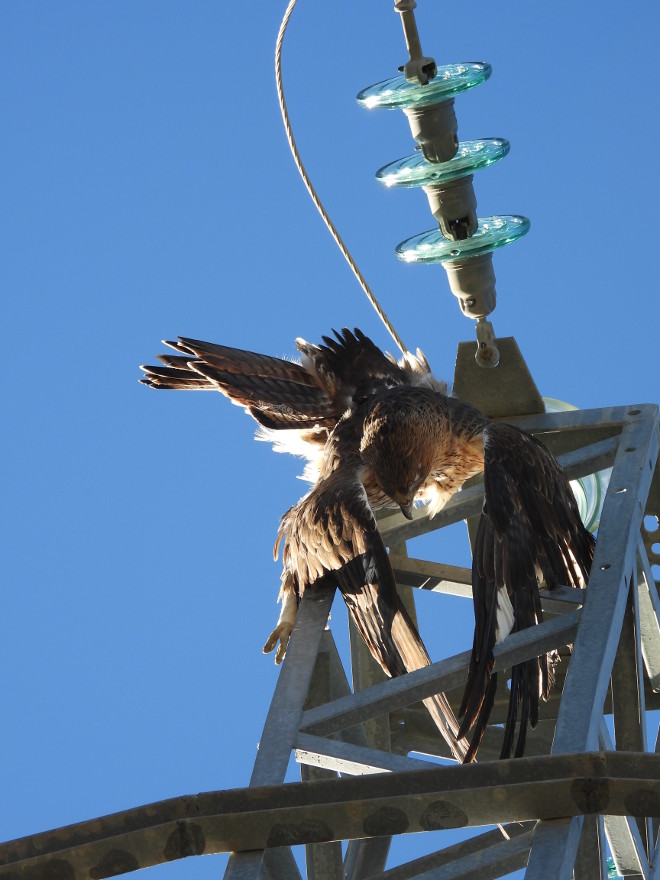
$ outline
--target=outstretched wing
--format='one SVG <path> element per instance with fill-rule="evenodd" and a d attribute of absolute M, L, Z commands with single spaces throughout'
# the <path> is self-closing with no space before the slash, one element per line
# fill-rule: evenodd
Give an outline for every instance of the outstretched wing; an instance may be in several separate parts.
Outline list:
<path fill-rule="evenodd" d="M 308 585 L 330 575 L 338 585 L 355 625 L 374 658 L 389 676 L 397 676 L 430 664 L 429 656 L 415 626 L 399 599 L 392 569 L 364 489 L 354 473 L 343 467 L 318 483 L 282 520 L 279 540 L 283 540 L 284 582 L 292 578 L 300 595 Z M 439 694 L 424 701 L 441 733 L 457 760 L 462 760 L 467 750 L 467 742 L 457 742 L 458 722 L 444 694 Z"/>
<path fill-rule="evenodd" d="M 330 428 L 334 426 L 338 417 L 333 402 L 319 383 L 314 373 L 297 363 L 252 352 L 181 337 L 177 342 L 167 342 L 179 355 L 158 355 L 163 366 L 143 366 L 146 376 L 141 381 L 151 387 L 162 389 L 219 390 L 235 403 L 244 407 L 263 427 L 275 429 L 304 429 L 316 426 Z"/>
<path fill-rule="evenodd" d="M 303 357 L 302 364 L 278 358 L 183 337 L 174 342 L 165 343 L 176 351 L 176 355 L 158 355 L 162 365 L 142 366 L 146 375 L 141 381 L 148 386 L 161 389 L 198 390 L 219 390 L 235 403 L 244 407 L 264 427 L 271 430 L 289 429 L 306 430 L 317 428 L 331 430 L 347 409 L 352 410 L 377 390 L 395 385 L 434 382 L 424 355 L 407 353 L 399 364 L 384 353 L 359 330 L 351 331 L 344 328 L 340 334 L 335 332 L 336 340 L 325 336 L 323 345 L 313 345 L 298 338 L 297 346 Z"/>
<path fill-rule="evenodd" d="M 493 648 L 510 633 L 542 622 L 539 582 L 550 588 L 557 585 L 583 586 L 587 579 L 593 554 L 594 538 L 583 526 L 570 485 L 558 462 L 538 440 L 511 426 L 501 423 L 491 423 L 484 429 L 484 469 L 485 501 L 474 547 L 472 578 L 475 619 L 474 639 L 467 684 L 459 714 L 462 718 L 460 736 L 475 728 L 466 761 L 473 759 L 485 730 L 497 687 L 497 676 L 493 672 Z M 501 757 L 510 757 L 518 714 L 520 710 L 520 728 L 515 751 L 515 757 L 523 755 L 527 726 L 536 726 L 540 698 L 546 699 L 553 682 L 553 671 L 557 656 L 553 653 L 514 666 L 512 670 L 510 702 Z"/>
<path fill-rule="evenodd" d="M 304 358 L 304 363 L 309 364 L 330 397 L 337 402 L 342 412 L 361 403 L 378 389 L 411 383 L 410 371 L 385 354 L 357 328 L 353 332 L 344 327 L 341 333 L 334 331 L 336 340 L 324 335 L 322 345 L 310 344 L 299 338 L 296 343 Z"/>

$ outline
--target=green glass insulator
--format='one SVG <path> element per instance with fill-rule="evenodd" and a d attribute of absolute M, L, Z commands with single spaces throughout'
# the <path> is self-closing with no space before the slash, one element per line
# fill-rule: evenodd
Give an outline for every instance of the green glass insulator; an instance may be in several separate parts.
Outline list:
<path fill-rule="evenodd" d="M 436 76 L 425 85 L 408 82 L 404 76 L 398 76 L 373 85 L 362 90 L 357 97 L 358 103 L 367 108 L 400 109 L 426 106 L 448 100 L 460 93 L 483 83 L 491 76 L 492 66 L 485 62 L 466 62 L 439 66 Z"/>
<path fill-rule="evenodd" d="M 570 482 L 578 507 L 581 519 L 586 528 L 593 533 L 597 531 L 600 521 L 600 517 L 611 475 L 613 468 L 608 468 L 594 474 L 590 474 Z M 566 402 L 552 398 L 543 397 L 546 412 L 550 413 L 574 411 L 578 408 Z"/>
<path fill-rule="evenodd" d="M 414 236 L 400 243 L 395 249 L 398 258 L 404 262 L 419 263 L 444 263 L 456 260 L 464 260 L 489 253 L 516 240 L 526 234 L 530 227 L 530 220 L 517 214 L 479 218 L 477 231 L 470 237 L 459 241 L 446 239 L 437 228 Z"/>
<path fill-rule="evenodd" d="M 508 154 L 510 147 L 509 142 L 501 137 L 460 142 L 456 156 L 447 162 L 439 163 L 428 162 L 420 152 L 395 161 L 383 167 L 376 172 L 376 179 L 385 187 L 417 187 L 444 183 L 467 176 L 496 162 Z"/>

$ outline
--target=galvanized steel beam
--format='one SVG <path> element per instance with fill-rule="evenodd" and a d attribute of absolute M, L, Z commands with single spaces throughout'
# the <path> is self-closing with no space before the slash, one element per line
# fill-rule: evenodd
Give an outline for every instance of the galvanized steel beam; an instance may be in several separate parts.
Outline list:
<path fill-rule="evenodd" d="M 536 819 L 557 820 L 550 829 L 569 824 L 564 817 L 593 813 L 626 816 L 660 812 L 660 755 L 605 752 L 538 757 L 345 779 L 241 789 L 177 798 L 11 842 L 0 847 L 0 878 L 39 880 L 49 876 L 66 876 L 69 880 L 100 879 L 182 857 L 234 850 L 252 859 L 250 851 L 337 840 Z"/>
<path fill-rule="evenodd" d="M 469 880 L 487 880 L 526 866 L 531 838 L 535 822 L 524 822 L 507 825 L 506 830 L 510 840 L 504 839 L 499 829 L 480 834 L 430 854 L 385 871 L 376 878 L 366 875 L 368 880 L 447 880 Z M 360 880 L 365 880 L 364 874 Z"/>
<path fill-rule="evenodd" d="M 300 606 L 266 721 L 250 782 L 250 786 L 261 786 L 283 782 L 300 722 L 322 636 L 329 615 L 335 588 L 325 588 L 306 592 Z M 225 874 L 226 880 L 256 880 L 262 873 L 263 853 L 239 853 L 231 855 Z M 300 875 L 291 855 L 287 878 L 292 876 L 296 880 Z"/>
<path fill-rule="evenodd" d="M 469 651 L 446 660 L 371 687 L 366 690 L 305 712 L 302 719 L 301 731 L 318 735 L 327 735 L 360 722 L 367 718 L 385 714 L 419 701 L 440 691 L 447 691 L 463 685 L 469 661 Z M 576 632 L 581 611 L 572 611 L 537 626 L 511 635 L 494 649 L 495 669 L 507 668 L 513 664 L 572 642 Z"/>
<path fill-rule="evenodd" d="M 419 749 L 425 737 L 413 721 L 421 712 L 405 708 L 435 693 L 463 687 L 469 656 L 467 652 L 393 680 L 378 683 L 356 648 L 354 652 L 356 692 L 352 695 L 331 636 L 324 630 L 334 590 L 309 591 L 303 600 L 268 715 L 249 788 L 165 801 L 0 846 L 0 877 L 24 880 L 102 878 L 190 855 L 233 850 L 225 877 L 234 880 L 300 878 L 289 846 L 307 844 L 309 880 L 381 878 L 385 880 L 494 878 L 529 863 L 526 880 L 569 880 L 575 866 L 575 880 L 604 880 L 604 827 L 620 869 L 660 880 L 659 851 L 648 856 L 653 843 L 642 820 L 641 833 L 632 817 L 660 816 L 660 755 L 643 754 L 645 713 L 644 666 L 654 689 L 660 686 L 660 604 L 649 558 L 653 539 L 640 530 L 650 490 L 659 496 L 657 407 L 637 406 L 506 419 L 541 436 L 556 452 L 571 479 L 614 463 L 589 586 L 585 592 L 560 588 L 542 597 L 547 611 L 558 615 L 537 627 L 511 635 L 495 651 L 497 670 L 570 643 L 574 645 L 560 704 L 552 755 L 458 767 L 443 767 L 391 753 L 389 714 L 403 712 L 405 732 L 396 735 L 396 745 Z M 470 596 L 470 569 L 408 559 L 402 540 L 480 514 L 484 490 L 477 484 L 457 494 L 433 520 L 418 513 L 411 524 L 395 513 L 378 518 L 400 585 Z M 388 871 L 383 871 L 391 834 L 522 820 L 541 820 L 532 836 L 530 826 L 507 842 L 495 831 Z M 599 742 L 611 749 L 602 720 L 611 673 L 617 744 L 634 752 L 587 753 Z M 304 763 L 302 784 L 282 785 L 292 752 Z M 548 743 L 554 721 L 540 720 L 538 744 Z M 483 758 L 501 734 L 490 727 L 482 746 Z M 359 779 L 315 778 L 337 772 L 369 774 Z M 553 719 L 557 696 L 542 707 L 541 718 Z M 505 691 L 502 687 L 490 720 L 496 725 Z M 343 868 L 338 840 L 351 839 Z"/>
<path fill-rule="evenodd" d="M 574 867 L 574 880 L 607 880 L 608 876 L 604 826 L 603 817 L 590 814 L 584 817 L 580 839 Z"/>
<path fill-rule="evenodd" d="M 658 429 L 657 406 L 624 407 L 622 430 L 599 527 L 598 538 L 585 602 L 563 691 L 552 754 L 589 750 L 596 745 L 606 694 L 620 636 L 629 588 L 633 579 L 640 530 L 648 495 L 658 456 Z M 530 880 L 561 880 L 568 875 L 564 853 L 571 853 L 573 863 L 577 850 L 574 822 L 567 822 L 560 826 L 547 826 L 542 822 L 535 834 L 526 877 Z"/>

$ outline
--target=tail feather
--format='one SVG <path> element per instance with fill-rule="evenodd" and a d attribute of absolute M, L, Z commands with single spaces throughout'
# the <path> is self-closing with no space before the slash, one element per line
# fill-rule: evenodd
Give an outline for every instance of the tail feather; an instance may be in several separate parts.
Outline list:
<path fill-rule="evenodd" d="M 373 584 L 365 584 L 359 592 L 349 592 L 342 590 L 348 609 L 357 628 L 374 658 L 388 676 L 395 677 L 430 665 L 431 660 L 413 622 L 401 604 L 387 623 L 379 619 L 377 587 Z M 423 701 L 439 731 L 457 761 L 462 762 L 468 750 L 468 740 L 458 738 L 459 723 L 445 693 L 439 693 Z"/>
<path fill-rule="evenodd" d="M 467 751 L 463 763 L 469 763 L 476 761 L 476 754 L 487 727 L 489 718 L 493 705 L 497 689 L 497 673 L 492 673 L 488 681 L 483 697 L 478 714 L 474 723 L 474 731 Z M 459 732 L 459 736 L 463 736 L 464 722 L 462 722 Z"/>
<path fill-rule="evenodd" d="M 538 658 L 533 658 L 512 667 L 510 701 L 502 748 L 500 757 L 504 759 L 509 758 L 511 754 L 518 711 L 520 706 L 520 726 L 514 756 L 521 757 L 524 753 L 527 732 L 528 728 L 535 729 L 538 723 L 539 711 L 539 700 L 549 698 L 550 680 L 547 655 L 542 655 Z"/>
<path fill-rule="evenodd" d="M 406 611 L 402 606 L 393 619 L 391 631 L 393 642 L 401 658 L 406 672 L 410 672 L 422 668 L 431 664 L 431 660 L 415 626 Z M 423 701 L 437 726 L 456 758 L 460 761 L 464 759 L 468 746 L 467 740 L 458 739 L 459 724 L 455 714 L 445 694 L 439 693 Z"/>

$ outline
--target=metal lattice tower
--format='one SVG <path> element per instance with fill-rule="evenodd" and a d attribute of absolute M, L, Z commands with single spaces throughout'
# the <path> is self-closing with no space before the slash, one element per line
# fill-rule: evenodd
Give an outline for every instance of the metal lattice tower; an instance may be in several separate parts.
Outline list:
<path fill-rule="evenodd" d="M 495 651 L 498 670 L 555 648 L 563 649 L 562 674 L 521 759 L 497 760 L 508 691 L 502 682 L 477 764 L 449 767 L 407 756 L 411 751 L 446 756 L 446 747 L 418 701 L 440 690 L 459 700 L 470 654 L 455 655 L 397 679 L 381 681 L 358 639 L 351 639 L 351 672 L 344 669 L 327 622 L 334 590 L 308 591 L 303 601 L 268 713 L 249 788 L 176 798 L 1 845 L 0 878 L 35 880 L 77 880 L 109 877 L 188 856 L 232 851 L 225 880 L 300 878 L 290 846 L 305 844 L 309 880 L 403 880 L 439 878 L 496 878 L 527 866 L 527 880 L 602 880 L 607 876 L 605 840 L 621 875 L 656 878 L 659 870 L 660 765 L 654 712 L 660 707 L 660 602 L 651 566 L 660 563 L 658 520 L 660 516 L 659 422 L 657 406 L 642 405 L 554 414 L 540 413 L 542 402 L 513 340 L 500 340 L 500 369 L 485 372 L 474 365 L 474 343 L 460 345 L 455 384 L 465 399 L 539 436 L 553 449 L 571 479 L 613 466 L 603 508 L 591 578 L 586 591 L 558 588 L 544 595 L 544 624 L 509 636 Z M 479 484 L 460 491 L 432 521 L 419 512 L 412 523 L 395 513 L 380 520 L 403 598 L 414 611 L 413 589 L 433 590 L 440 604 L 444 593 L 470 597 L 470 570 L 413 557 L 415 536 L 478 516 L 483 498 Z M 386 871 L 385 863 L 392 835 L 474 826 L 474 837 Z M 301 766 L 301 782 L 283 785 L 292 750 Z M 504 823 L 511 839 L 494 830 L 478 827 Z M 343 859 L 340 840 L 350 841 Z"/>
<path fill-rule="evenodd" d="M 469 243 L 478 229 L 471 177 L 463 171 L 424 186 L 443 233 L 464 243 L 449 252 L 449 281 L 465 315 L 475 318 L 478 342 L 459 345 L 453 392 L 493 418 L 501 418 L 541 437 L 573 480 L 612 466 L 588 589 L 556 588 L 543 594 L 544 624 L 512 634 L 494 649 L 499 688 L 477 764 L 453 767 L 409 756 L 413 753 L 449 758 L 447 748 L 420 701 L 442 690 L 458 706 L 467 674 L 469 652 L 439 660 L 429 667 L 386 681 L 352 628 L 350 670 L 344 667 L 327 622 L 335 590 L 326 587 L 305 593 L 267 716 L 248 788 L 179 797 L 0 845 L 0 880 L 99 880 L 189 856 L 232 851 L 224 880 L 301 880 L 291 847 L 305 845 L 308 880 L 488 880 L 526 867 L 526 880 L 605 880 L 607 845 L 620 875 L 660 879 L 660 731 L 660 601 L 652 567 L 660 565 L 660 422 L 655 404 L 549 414 L 513 339 L 495 339 L 487 318 L 496 304 L 490 253 L 471 254 Z M 402 598 L 414 618 L 414 589 L 436 593 L 441 622 L 443 593 L 471 599 L 471 569 L 415 558 L 414 538 L 465 520 L 471 534 L 482 508 L 483 493 L 478 481 L 459 492 L 433 520 L 419 510 L 411 523 L 397 512 L 379 518 Z M 535 730 L 528 733 L 525 759 L 498 760 L 508 701 L 507 669 L 554 648 L 564 655 L 557 683 Z M 449 165 L 458 145 L 450 93 L 432 107 L 406 108 L 413 132 L 428 160 Z M 391 839 L 398 834 L 474 828 L 473 836 L 397 867 L 385 869 Z M 415 0 L 395 0 L 406 32 L 410 71 L 422 82 L 435 76 L 435 62 L 422 53 L 412 11 Z M 283 784 L 293 753 L 301 767 L 301 782 Z M 469 87 L 489 77 L 489 65 L 473 65 Z M 496 151 L 488 162 L 506 154 L 506 141 L 478 146 Z M 522 218 L 512 217 L 519 229 L 507 241 L 527 230 Z M 455 259 L 465 245 L 465 259 Z"/>

